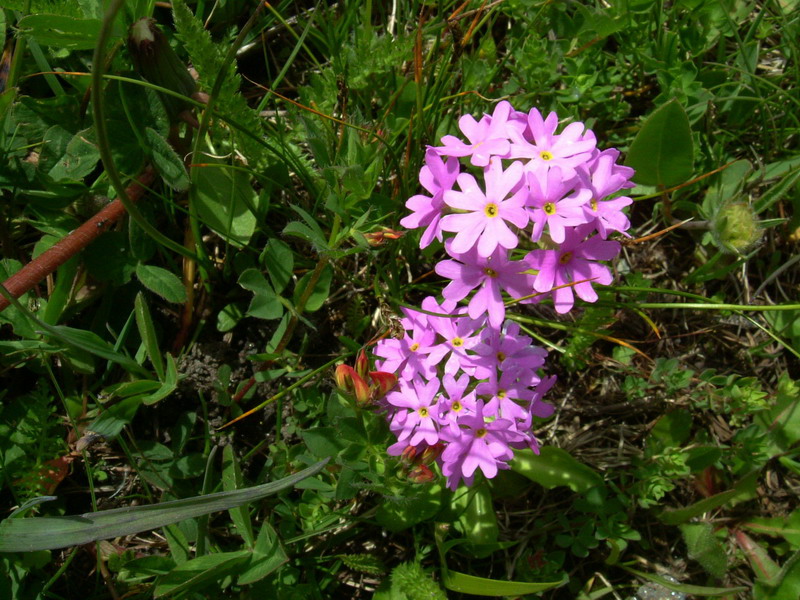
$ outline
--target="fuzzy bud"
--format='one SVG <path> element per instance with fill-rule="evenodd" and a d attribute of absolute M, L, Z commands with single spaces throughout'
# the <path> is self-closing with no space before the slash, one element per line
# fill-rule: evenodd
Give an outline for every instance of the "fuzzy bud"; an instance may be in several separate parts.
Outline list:
<path fill-rule="evenodd" d="M 735 202 L 721 208 L 712 222 L 712 233 L 717 244 L 723 252 L 742 254 L 751 248 L 761 237 L 761 231 L 756 216 L 750 207 L 745 203 Z"/>

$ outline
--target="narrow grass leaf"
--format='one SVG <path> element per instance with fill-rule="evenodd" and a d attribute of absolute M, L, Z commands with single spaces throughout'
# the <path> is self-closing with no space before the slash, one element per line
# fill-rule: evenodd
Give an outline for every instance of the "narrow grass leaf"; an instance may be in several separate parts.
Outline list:
<path fill-rule="evenodd" d="M 27 552 L 45 549 L 54 549 L 85 544 L 93 541 L 113 538 L 150 530 L 188 519 L 231 508 L 255 501 L 293 486 L 304 479 L 319 472 L 327 462 L 327 458 L 295 474 L 276 481 L 242 490 L 227 491 L 151 505 L 128 507 L 64 517 L 41 517 L 3 520 L 0 524 L 0 552 Z"/>
<path fill-rule="evenodd" d="M 663 522 L 670 525 L 676 525 L 687 522 L 691 519 L 722 506 L 730 502 L 742 500 L 753 496 L 760 471 L 755 470 L 744 477 L 735 484 L 734 488 L 704 499 L 685 508 L 664 511 L 657 517 Z"/>
<path fill-rule="evenodd" d="M 443 584 L 445 588 L 451 591 L 481 596 L 518 596 L 540 592 L 562 586 L 567 583 L 568 579 L 566 575 L 559 581 L 547 582 L 525 582 L 505 581 L 473 576 L 449 570 L 443 578 Z"/>
<path fill-rule="evenodd" d="M 680 584 L 658 576 L 631 568 L 624 565 L 618 565 L 629 573 L 658 584 L 670 590 L 692 595 L 706 597 L 731 597 L 735 594 L 748 591 L 748 587 L 715 587 L 684 584 Z"/>
<path fill-rule="evenodd" d="M 164 364 L 154 326 L 149 308 L 142 292 L 138 292 L 134 302 L 135 318 L 142 342 L 152 365 L 159 379 L 163 381 L 164 375 Z"/>
<path fill-rule="evenodd" d="M 223 450 L 222 477 L 223 489 L 226 491 L 232 491 L 244 488 L 242 473 L 232 445 L 228 443 Z M 235 527 L 238 532 L 242 537 L 248 547 L 252 548 L 255 542 L 255 538 L 247 504 L 228 509 Z"/>

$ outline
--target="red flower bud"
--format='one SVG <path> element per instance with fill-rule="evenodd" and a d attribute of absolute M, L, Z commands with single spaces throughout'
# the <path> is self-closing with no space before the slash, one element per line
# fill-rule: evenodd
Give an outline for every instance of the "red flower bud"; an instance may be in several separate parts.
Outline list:
<path fill-rule="evenodd" d="M 413 482 L 419 484 L 432 482 L 435 478 L 435 473 L 425 465 L 418 465 L 409 471 L 408 475 L 408 479 Z"/>
<path fill-rule="evenodd" d="M 355 364 L 355 369 L 359 376 L 366 378 L 368 373 L 369 365 L 369 361 L 367 357 L 366 353 L 363 349 L 358 353 Z"/>
<path fill-rule="evenodd" d="M 372 390 L 373 401 L 376 401 L 383 397 L 397 385 L 398 380 L 397 376 L 391 373 L 383 372 L 370 372 L 369 376 L 372 381 L 371 392 Z"/>
<path fill-rule="evenodd" d="M 337 385 L 339 389 L 354 396 L 358 406 L 363 407 L 371 404 L 371 390 L 367 384 L 351 366 L 345 364 L 337 366 L 335 373 L 335 377 Z"/>

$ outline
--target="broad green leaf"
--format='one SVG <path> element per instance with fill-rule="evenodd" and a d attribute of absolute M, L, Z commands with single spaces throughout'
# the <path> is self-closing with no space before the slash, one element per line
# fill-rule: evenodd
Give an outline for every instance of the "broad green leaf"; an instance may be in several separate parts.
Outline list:
<path fill-rule="evenodd" d="M 603 485 L 603 479 L 598 473 L 575 459 L 567 452 L 559 448 L 548 446 L 541 448 L 539 456 L 535 454 L 530 450 L 517 451 L 510 465 L 513 471 L 549 489 L 559 486 L 567 486 L 575 492 L 584 492 L 593 487 Z"/>
<path fill-rule="evenodd" d="M 206 157 L 205 162 L 212 163 L 206 167 L 194 169 L 193 200 L 199 216 L 202 221 L 226 240 L 238 246 L 246 244 L 254 233 L 256 226 L 256 217 L 250 209 L 256 206 L 258 199 L 246 173 L 231 169 L 219 161 Z"/>
<path fill-rule="evenodd" d="M 694 523 L 690 524 L 683 524 L 679 526 L 687 547 L 688 556 L 696 561 L 711 575 L 716 578 L 722 578 L 727 571 L 728 566 L 726 553 L 719 540 L 715 537 L 712 526 L 708 523 Z"/>
<path fill-rule="evenodd" d="M 99 19 L 84 19 L 61 15 L 45 14 L 32 14 L 22 18 L 18 24 L 19 30 L 25 35 L 35 38 L 39 44 L 73 50 L 87 50 L 95 47 L 103 22 Z M 116 27 L 112 34 L 115 37 L 120 38 L 124 35 L 120 27 Z"/>
<path fill-rule="evenodd" d="M 169 302 L 174 303 L 182 303 L 186 301 L 186 292 L 182 282 L 177 276 L 167 269 L 150 265 L 139 263 L 136 267 L 136 275 L 140 282 L 148 289 L 157 294 Z"/>
<path fill-rule="evenodd" d="M 159 379 L 163 381 L 164 375 L 164 365 L 162 357 L 150 311 L 143 293 L 139 292 L 134 301 L 135 318 L 142 342 L 152 365 Z"/>
<path fill-rule="evenodd" d="M 297 473 L 276 481 L 242 490 L 228 491 L 150 505 L 127 507 L 72 516 L 6 519 L 0 523 L 0 552 L 27 552 L 36 550 L 62 548 L 147 531 L 184 520 L 231 508 L 255 501 L 293 486 L 304 479 L 319 472 L 328 461 L 323 460 Z"/>
<path fill-rule="evenodd" d="M 261 260 L 266 268 L 273 287 L 276 293 L 280 294 L 286 287 L 292 276 L 294 263 L 294 257 L 291 248 L 283 242 L 275 238 L 271 238 L 268 242 L 261 256 Z"/>
<path fill-rule="evenodd" d="M 652 113 L 646 120 L 631 144 L 626 163 L 636 171 L 633 179 L 637 184 L 668 187 L 682 183 L 691 177 L 693 170 L 694 149 L 689 121 L 685 111 L 677 100 L 672 100 Z"/>
<path fill-rule="evenodd" d="M 439 483 L 422 486 L 408 487 L 402 492 L 400 501 L 387 499 L 380 503 L 375 517 L 378 523 L 384 528 L 393 532 L 401 531 L 431 518 L 439 512 L 442 506 L 442 496 L 443 488 Z"/>
<path fill-rule="evenodd" d="M 795 509 L 788 517 L 775 517 L 771 518 L 759 517 L 754 518 L 742 524 L 742 527 L 758 533 L 773 536 L 782 536 L 795 548 L 800 548 L 800 509 Z"/>
<path fill-rule="evenodd" d="M 694 504 L 684 508 L 663 511 L 658 517 L 662 522 L 672 525 L 676 525 L 687 522 L 691 519 L 730 502 L 736 502 L 753 497 L 758 477 L 760 472 L 755 470 L 744 477 L 735 484 L 734 488 L 699 501 Z"/>
<path fill-rule="evenodd" d="M 227 444 L 223 451 L 222 478 L 223 488 L 226 492 L 244 488 L 242 474 L 232 444 Z M 255 542 L 255 538 L 250 518 L 248 506 L 244 505 L 228 509 L 235 527 L 244 540 L 248 547 L 252 548 Z"/>
<path fill-rule="evenodd" d="M 193 589 L 221 578 L 230 573 L 238 566 L 246 561 L 250 557 L 250 553 L 247 549 L 238 551 L 226 552 L 201 556 L 188 561 L 176 567 L 171 571 L 159 579 L 155 587 L 154 597 L 158 598 Z"/>
<path fill-rule="evenodd" d="M 189 177 L 183 162 L 167 141 L 157 132 L 149 127 L 145 127 L 145 135 L 150 155 L 157 170 L 167 184 L 172 188 L 178 191 L 183 191 L 189 188 L 190 182 Z"/>
<path fill-rule="evenodd" d="M 244 288 L 254 293 L 254 297 L 251 301 L 246 314 L 259 318 L 266 319 L 277 319 L 281 317 L 283 313 L 283 305 L 262 273 L 256 269 L 252 268 L 244 271 L 239 278 L 238 283 Z"/>
<path fill-rule="evenodd" d="M 325 265 L 316 283 L 303 308 L 304 312 L 313 312 L 319 309 L 324 303 L 330 294 L 330 286 L 332 281 L 333 273 L 332 269 L 329 265 Z M 313 272 L 309 272 L 300 279 L 295 288 L 293 299 L 296 307 L 298 306 L 300 298 L 304 295 L 312 276 Z"/>
<path fill-rule="evenodd" d="M 251 584 L 264 578 L 288 561 L 288 557 L 280 543 L 277 534 L 271 525 L 265 521 L 262 525 L 247 569 L 243 571 L 239 577 L 238 582 L 241 585 Z"/>
<path fill-rule="evenodd" d="M 234 328 L 245 314 L 240 306 L 234 302 L 225 306 L 217 315 L 217 330 L 220 332 L 227 332 Z"/>
<path fill-rule="evenodd" d="M 682 593 L 705 597 L 731 597 L 738 593 L 747 592 L 749 588 L 745 587 L 711 587 L 686 584 L 680 584 L 661 577 L 634 569 L 624 565 L 619 565 L 624 570 L 643 579 L 651 581 L 671 590 Z"/>
<path fill-rule="evenodd" d="M 800 438 L 800 385 L 784 373 L 779 380 L 776 397 L 773 405 L 769 410 L 760 412 L 755 417 L 755 421 L 768 436 L 775 450 L 775 454 L 786 450 L 794 445 Z"/>
<path fill-rule="evenodd" d="M 536 593 L 562 586 L 568 582 L 567 576 L 558 581 L 550 582 L 523 582 L 507 581 L 478 577 L 454 571 L 448 569 L 443 577 L 443 584 L 446 589 L 457 592 L 481 596 L 518 596 Z"/>
<path fill-rule="evenodd" d="M 64 179 L 81 180 L 93 171 L 100 157 L 97 147 L 94 141 L 93 128 L 88 128 L 76 133 L 68 142 L 61 155 L 47 173 L 53 180 L 58 181 Z"/>

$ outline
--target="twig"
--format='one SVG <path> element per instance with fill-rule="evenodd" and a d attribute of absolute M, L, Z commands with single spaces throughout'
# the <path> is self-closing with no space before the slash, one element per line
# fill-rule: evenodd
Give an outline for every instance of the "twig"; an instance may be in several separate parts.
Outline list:
<path fill-rule="evenodd" d="M 106 231 L 127 212 L 120 199 L 115 199 L 83 224 L 46 251 L 25 265 L 16 273 L 2 283 L 15 299 L 31 290 L 40 282 Z M 135 181 L 126 188 L 127 195 L 133 201 L 138 200 L 150 184 L 154 181 L 156 174 L 152 166 L 148 165 Z M 0 312 L 8 307 L 11 303 L 4 297 L 0 297 Z"/>

